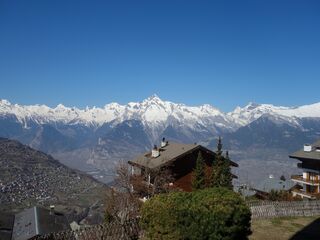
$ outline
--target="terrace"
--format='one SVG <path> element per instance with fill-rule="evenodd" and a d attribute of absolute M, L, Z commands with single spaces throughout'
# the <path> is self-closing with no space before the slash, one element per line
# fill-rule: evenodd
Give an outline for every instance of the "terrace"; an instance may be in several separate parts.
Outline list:
<path fill-rule="evenodd" d="M 303 178 L 303 176 L 301 175 L 293 175 L 292 177 L 291 175 L 291 180 L 298 183 L 310 185 L 314 186 L 318 186 L 320 185 L 320 181 L 318 180 L 314 180 Z"/>
<path fill-rule="evenodd" d="M 320 193 L 315 193 L 307 192 L 302 189 L 298 188 L 294 188 L 290 191 L 294 194 L 292 195 L 297 195 L 303 197 L 303 198 L 316 199 L 320 199 Z"/>

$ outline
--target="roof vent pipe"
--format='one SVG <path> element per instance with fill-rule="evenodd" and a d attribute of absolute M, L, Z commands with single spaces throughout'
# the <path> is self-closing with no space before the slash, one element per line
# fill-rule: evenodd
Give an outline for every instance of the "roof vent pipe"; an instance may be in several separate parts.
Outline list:
<path fill-rule="evenodd" d="M 304 152 L 311 152 L 312 150 L 312 146 L 308 144 L 305 144 L 304 147 Z"/>
<path fill-rule="evenodd" d="M 159 157 L 160 153 L 158 147 L 157 149 L 157 145 L 154 145 L 154 147 L 151 152 L 152 159 L 153 158 Z"/>
<path fill-rule="evenodd" d="M 50 215 L 53 215 L 54 213 L 55 206 L 54 205 L 50 205 Z"/>
<path fill-rule="evenodd" d="M 167 141 L 166 143 L 165 138 L 163 138 L 161 142 L 161 148 L 165 147 L 167 145 Z"/>

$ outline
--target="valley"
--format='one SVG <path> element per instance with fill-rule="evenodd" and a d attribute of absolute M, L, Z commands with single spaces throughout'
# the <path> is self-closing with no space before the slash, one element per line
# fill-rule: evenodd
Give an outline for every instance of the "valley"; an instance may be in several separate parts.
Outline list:
<path fill-rule="evenodd" d="M 222 135 L 224 150 L 229 150 L 231 158 L 238 162 L 240 166 L 236 171 L 240 183 L 254 183 L 262 180 L 271 174 L 279 177 L 284 174 L 289 176 L 297 171 L 293 160 L 288 160 L 288 154 L 301 148 L 304 143 L 311 143 L 320 138 L 320 103 L 297 107 L 280 107 L 267 104 L 260 104 L 250 103 L 243 108 L 237 107 L 233 112 L 225 113 L 208 104 L 197 107 L 161 100 L 158 96 L 154 95 L 140 102 L 131 102 L 126 105 L 111 103 L 101 108 L 95 107 L 82 109 L 66 107 L 61 104 L 54 108 L 43 105 L 34 105 L 28 106 L 13 104 L 5 100 L 0 100 L 0 136 L 17 140 L 34 148 L 50 154 L 68 167 L 86 172 L 103 183 L 111 183 L 114 175 L 114 166 L 120 161 L 127 161 L 139 154 L 148 150 L 163 137 L 171 141 L 190 143 L 197 142 L 215 151 L 217 137 Z"/>

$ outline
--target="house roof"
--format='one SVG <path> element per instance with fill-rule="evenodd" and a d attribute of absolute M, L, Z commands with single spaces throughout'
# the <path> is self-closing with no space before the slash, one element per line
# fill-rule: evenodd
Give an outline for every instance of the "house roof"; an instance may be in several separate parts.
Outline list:
<path fill-rule="evenodd" d="M 307 152 L 302 149 L 294 153 L 289 156 L 290 158 L 303 159 L 309 159 L 320 160 L 320 151 L 316 151 L 317 148 L 320 148 L 320 140 L 312 144 L 312 150 L 311 152 Z"/>
<path fill-rule="evenodd" d="M 160 153 L 159 157 L 154 158 L 151 156 L 151 152 L 149 151 L 141 155 L 140 155 L 133 160 L 128 162 L 130 163 L 129 164 L 138 166 L 150 169 L 155 169 L 175 160 L 176 159 L 194 151 L 200 149 L 202 149 L 212 154 L 212 155 L 216 154 L 214 152 L 200 145 L 196 144 L 187 144 L 172 142 L 168 142 L 166 146 L 159 149 Z M 230 161 L 232 166 L 238 166 L 237 164 L 231 161 Z"/>
<path fill-rule="evenodd" d="M 245 185 L 239 186 L 240 185 L 236 186 L 238 185 L 234 186 L 234 191 L 240 193 L 242 196 L 247 197 L 254 196 L 256 193 L 256 191 L 252 189 L 248 186 Z"/>
<path fill-rule="evenodd" d="M 66 219 L 62 214 L 54 213 L 50 213 L 50 211 L 46 209 L 37 207 L 31 207 L 33 208 L 26 209 L 19 213 L 15 215 L 14 227 L 13 228 L 12 240 L 25 240 L 33 237 L 38 235 L 42 235 L 50 233 L 65 230 L 70 228 Z"/>
<path fill-rule="evenodd" d="M 254 188 L 252 189 L 259 191 L 268 193 L 272 190 L 286 190 L 286 191 L 290 189 L 294 186 L 294 182 L 289 180 L 283 181 L 279 179 L 275 178 L 268 178 L 261 182 Z"/>
<path fill-rule="evenodd" d="M 129 164 L 145 167 L 150 169 L 154 169 L 155 168 L 160 167 L 173 160 L 181 156 L 200 148 L 200 145 L 194 144 L 187 144 L 171 142 L 168 142 L 166 146 L 159 149 L 160 153 L 159 157 L 153 158 L 150 151 L 138 156 L 133 160 L 128 162 L 131 163 Z"/>
<path fill-rule="evenodd" d="M 13 227 L 14 220 L 14 216 L 15 215 L 11 214 L 0 212 L 0 239 L 3 240 L 11 240 L 12 231 Z"/>
<path fill-rule="evenodd" d="M 193 151 L 200 148 L 201 146 L 202 145 L 192 144 L 185 144 L 172 142 L 168 142 L 166 146 L 159 149 L 160 153 L 159 157 L 154 158 L 151 156 L 151 152 L 150 151 L 138 156 L 133 160 L 128 162 L 131 163 L 129 164 L 141 166 L 146 168 L 153 169 L 159 167 L 160 167 L 173 160 L 183 155 Z"/>

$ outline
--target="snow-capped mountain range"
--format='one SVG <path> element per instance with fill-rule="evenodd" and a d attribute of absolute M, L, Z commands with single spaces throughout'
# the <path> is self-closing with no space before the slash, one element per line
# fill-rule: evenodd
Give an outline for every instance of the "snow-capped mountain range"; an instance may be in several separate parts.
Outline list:
<path fill-rule="evenodd" d="M 267 114 L 277 116 L 282 119 L 290 121 L 295 122 L 296 118 L 320 118 L 320 102 L 314 104 L 297 107 L 288 107 L 276 106 L 269 104 L 260 104 L 250 103 L 246 106 L 242 108 L 238 107 L 233 111 L 227 114 L 230 117 L 236 122 L 241 125 L 244 126 L 254 121 L 259 118 L 263 115 Z"/>
<path fill-rule="evenodd" d="M 190 107 L 183 104 L 177 104 L 167 101 L 163 101 L 155 95 L 154 95 L 141 102 L 131 102 L 126 105 L 121 105 L 117 103 L 111 103 L 106 105 L 102 108 L 92 107 L 94 108 L 79 109 L 75 107 L 70 108 L 60 104 L 53 108 L 51 108 L 45 105 L 37 105 L 25 106 L 16 104 L 12 104 L 6 100 L 0 100 L 0 114 L 2 115 L 11 114 L 17 117 L 18 121 L 24 124 L 31 120 L 41 124 L 56 122 L 61 122 L 67 124 L 83 124 L 87 126 L 100 126 L 106 123 L 114 122 L 116 124 L 128 120 L 141 120 L 146 125 L 160 125 L 172 118 L 182 121 L 191 126 L 195 123 L 200 123 L 205 124 L 218 118 L 219 118 L 219 122 L 231 123 L 230 117 L 210 105 L 204 105 L 197 107 Z"/>
<path fill-rule="evenodd" d="M 244 107 L 237 107 L 233 112 L 225 113 L 214 107 L 208 104 L 197 106 L 189 106 L 161 100 L 156 94 L 140 102 L 131 102 L 126 105 L 121 105 L 117 103 L 106 104 L 103 108 L 96 107 L 81 109 L 74 107 L 67 107 L 62 104 L 57 105 L 54 109 L 44 105 L 30 105 L 28 106 L 13 104 L 6 100 L 0 100 L 0 115 L 14 115 L 20 123 L 27 127 L 28 122 L 31 120 L 39 124 L 44 124 L 56 122 L 60 122 L 66 124 L 83 124 L 87 126 L 94 126 L 98 127 L 104 124 L 113 122 L 113 125 L 117 124 L 126 120 L 141 120 L 145 126 L 155 126 L 162 125 L 172 119 L 176 120 L 191 127 L 196 124 L 200 124 L 204 126 L 209 125 L 233 130 L 239 127 L 247 125 L 259 118 L 264 114 L 268 114 L 292 121 L 297 118 L 320 118 L 320 102 L 314 104 L 297 107 L 288 107 L 276 106 L 269 104 L 262 104 L 250 103 Z"/>
<path fill-rule="evenodd" d="M 161 100 L 158 96 L 154 95 L 140 102 L 131 102 L 125 105 L 110 103 L 101 108 L 96 107 L 81 109 L 74 107 L 67 107 L 61 104 L 53 108 L 43 105 L 34 105 L 28 106 L 13 104 L 6 100 L 0 100 L 0 137 L 16 139 L 32 147 L 51 154 L 65 164 L 71 167 L 85 170 L 91 166 L 100 169 L 112 169 L 112 163 L 122 160 L 127 160 L 149 149 L 163 137 L 171 140 L 190 143 L 199 142 L 215 148 L 215 138 L 220 134 L 224 139 L 224 146 L 230 150 L 246 152 L 254 146 L 256 155 L 259 148 L 264 149 L 279 148 L 291 151 L 298 148 L 305 142 L 312 142 L 320 137 L 320 103 L 297 107 L 281 107 L 268 104 L 260 104 L 250 103 L 244 107 L 237 107 L 233 112 L 225 113 L 210 105 L 190 106 Z M 265 153 L 257 155 L 263 159 L 267 159 Z"/>

